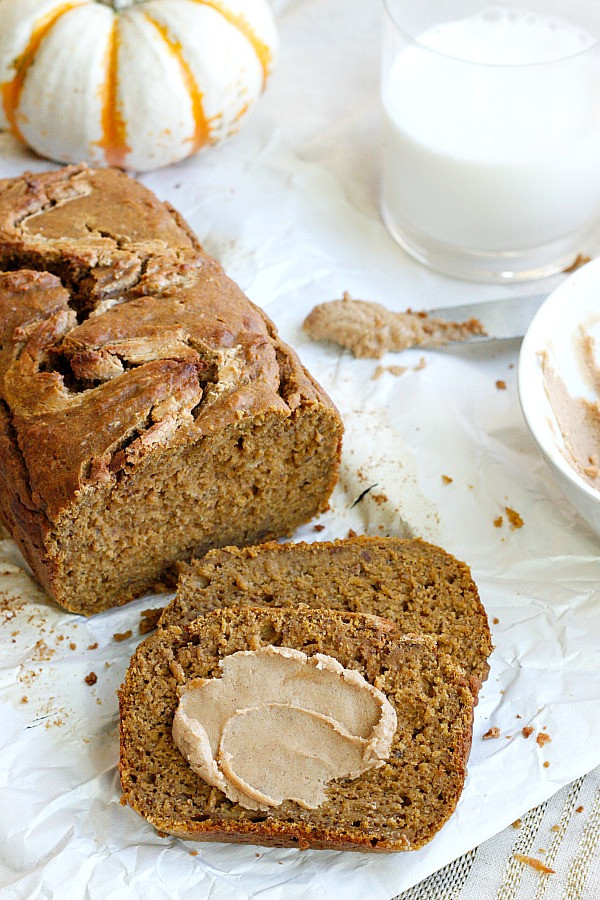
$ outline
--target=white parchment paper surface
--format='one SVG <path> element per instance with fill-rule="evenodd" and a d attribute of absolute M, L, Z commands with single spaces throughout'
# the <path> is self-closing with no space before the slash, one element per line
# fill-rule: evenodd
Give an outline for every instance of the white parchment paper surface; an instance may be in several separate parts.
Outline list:
<path fill-rule="evenodd" d="M 373 377 L 377 362 L 356 360 L 336 347 L 313 344 L 301 331 L 302 320 L 317 302 L 339 297 L 343 291 L 399 309 L 426 308 L 552 288 L 553 282 L 527 288 L 468 284 L 434 275 L 407 258 L 381 225 L 377 205 L 379 3 L 356 0 L 284 0 L 276 5 L 282 41 L 280 65 L 265 96 L 237 138 L 195 159 L 143 177 L 142 181 L 181 210 L 206 246 L 255 302 L 265 308 L 339 407 L 346 426 L 342 473 L 329 511 L 294 537 L 318 541 L 358 533 L 423 536 L 470 563 L 492 623 L 495 650 L 476 716 L 468 780 L 455 815 L 428 847 L 413 854 L 372 855 L 193 843 L 161 837 L 134 812 L 119 805 L 117 690 L 139 637 L 140 610 L 165 603 L 165 597 L 146 598 L 88 620 L 59 611 L 35 586 L 11 540 L 0 541 L 0 887 L 5 898 L 215 898 L 390 898 L 494 834 L 567 783 L 600 764 L 600 541 L 571 509 L 538 455 L 521 415 L 516 394 L 517 343 L 390 355 L 381 363 L 406 367 L 404 374 Z M 6 136 L 0 136 L 0 176 L 49 168 Z M 505 507 L 518 511 L 524 525 L 511 529 Z M 540 748 L 534 737 L 544 727 L 552 740 Z M 481 740 L 491 725 L 501 729 L 497 740 Z M 131 629 L 132 637 L 118 643 L 112 635 Z M 520 730 L 531 724 L 536 733 L 526 740 Z M 92 671 L 98 678 L 92 687 L 83 680 Z"/>

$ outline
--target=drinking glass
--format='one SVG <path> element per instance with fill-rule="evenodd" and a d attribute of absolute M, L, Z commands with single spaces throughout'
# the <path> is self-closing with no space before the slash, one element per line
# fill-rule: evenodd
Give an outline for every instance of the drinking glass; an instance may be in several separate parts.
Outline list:
<path fill-rule="evenodd" d="M 381 93 L 385 125 L 381 169 L 380 208 L 388 229 L 401 246 L 426 265 L 463 279 L 496 282 L 541 278 L 571 265 L 600 221 L 600 3 L 578 0 L 523 0 L 492 5 L 481 0 L 384 0 L 385 17 L 382 54 Z"/>

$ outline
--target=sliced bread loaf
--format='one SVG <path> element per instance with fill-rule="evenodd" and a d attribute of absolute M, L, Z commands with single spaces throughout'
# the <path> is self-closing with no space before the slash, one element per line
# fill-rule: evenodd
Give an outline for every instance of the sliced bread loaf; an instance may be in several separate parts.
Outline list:
<path fill-rule="evenodd" d="M 184 569 L 180 577 L 176 599 L 163 612 L 160 625 L 184 625 L 199 615 L 215 609 L 237 605 L 297 607 L 301 605 L 373 614 L 393 620 L 401 631 L 427 634 L 435 637 L 441 650 L 450 655 L 466 671 L 476 694 L 489 671 L 488 658 L 492 648 L 487 617 L 468 567 L 437 546 L 422 541 L 387 538 L 355 537 L 333 542 L 270 544 L 242 549 L 228 548 L 212 552 Z"/>
<path fill-rule="evenodd" d="M 68 610 L 89 615 L 143 594 L 178 562 L 225 544 L 251 544 L 287 534 L 325 508 L 337 477 L 343 428 L 337 411 L 266 317 L 204 252 L 181 217 L 142 185 L 117 170 L 69 166 L 58 171 L 0 181 L 0 271 L 0 321 L 0 517 L 46 591 Z"/>
<path fill-rule="evenodd" d="M 119 696 L 121 716 L 121 746 L 120 771 L 124 801 L 161 831 L 185 838 L 282 846 L 387 851 L 417 849 L 430 840 L 452 814 L 463 787 L 472 732 L 473 696 L 461 671 L 448 656 L 438 652 L 434 639 L 400 634 L 393 624 L 378 617 L 325 610 L 241 607 L 214 611 L 183 626 L 172 625 L 160 629 L 142 643 L 133 657 Z M 219 661 L 241 650 L 255 650 L 267 646 L 292 648 L 310 656 L 319 653 L 333 657 L 348 669 L 354 669 L 385 695 L 397 714 L 397 726 L 386 763 L 353 779 L 343 778 L 328 783 L 325 801 L 315 809 L 306 809 L 290 799 L 267 812 L 243 808 L 196 775 L 175 744 L 171 732 L 180 690 L 193 679 L 220 677 Z"/>

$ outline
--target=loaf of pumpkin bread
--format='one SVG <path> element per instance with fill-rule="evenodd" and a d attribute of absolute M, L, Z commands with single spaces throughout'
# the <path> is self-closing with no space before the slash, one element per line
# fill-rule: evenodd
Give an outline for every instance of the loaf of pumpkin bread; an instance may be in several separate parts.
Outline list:
<path fill-rule="evenodd" d="M 242 605 L 296 608 L 301 606 L 372 614 L 391 619 L 403 633 L 422 633 L 435 638 L 441 651 L 451 656 L 467 675 L 476 696 L 489 671 L 488 658 L 492 648 L 487 616 L 468 567 L 438 546 L 422 541 L 360 536 L 332 542 L 269 544 L 241 549 L 233 547 L 212 551 L 204 558 L 184 567 L 179 580 L 176 597 L 162 613 L 160 626 L 185 625 L 198 616 L 216 609 Z"/>
<path fill-rule="evenodd" d="M 124 800 L 159 830 L 184 838 L 306 848 L 385 851 L 418 849 L 431 839 L 453 813 L 463 787 L 472 734 L 473 696 L 462 672 L 449 657 L 439 652 L 432 637 L 402 635 L 391 622 L 375 616 L 301 607 L 297 609 L 240 607 L 215 611 L 185 624 L 160 628 L 137 648 L 119 694 L 121 739 L 120 772 Z M 324 801 L 310 809 L 290 798 L 265 810 L 248 809 L 197 774 L 176 744 L 172 723 L 183 691 L 222 676 L 221 662 L 240 652 L 275 647 L 332 657 L 346 669 L 354 670 L 382 693 L 396 712 L 387 759 L 357 777 L 336 777 L 326 785 Z M 281 760 L 264 751 L 261 776 L 268 782 L 270 770 L 281 772 Z M 284 734 L 284 743 L 297 748 L 295 734 Z M 252 687 L 260 699 L 261 680 Z"/>
<path fill-rule="evenodd" d="M 119 171 L 73 166 L 58 171 L 0 181 L 0 516 L 46 591 L 65 608 L 87 615 L 127 601 L 152 587 L 175 563 L 218 546 L 252 544 L 289 533 L 325 507 L 337 477 L 342 429 L 338 412 L 261 310 L 254 306 L 201 247 L 179 215 L 140 184 Z"/>

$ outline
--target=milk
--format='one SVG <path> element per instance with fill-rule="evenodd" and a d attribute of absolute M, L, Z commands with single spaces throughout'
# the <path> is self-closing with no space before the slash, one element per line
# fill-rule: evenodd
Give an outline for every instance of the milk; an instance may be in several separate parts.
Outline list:
<path fill-rule="evenodd" d="M 600 216 L 600 55 L 593 49 L 594 36 L 562 19 L 492 6 L 477 15 L 436 25 L 400 51 L 382 77 L 382 95 L 386 122 L 381 209 L 392 231 L 408 234 L 407 242 L 430 243 L 477 252 L 518 252 L 560 241 L 565 235 L 585 233 Z"/>

